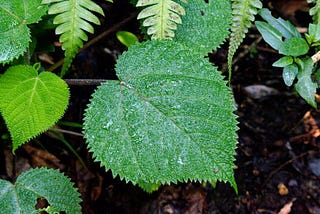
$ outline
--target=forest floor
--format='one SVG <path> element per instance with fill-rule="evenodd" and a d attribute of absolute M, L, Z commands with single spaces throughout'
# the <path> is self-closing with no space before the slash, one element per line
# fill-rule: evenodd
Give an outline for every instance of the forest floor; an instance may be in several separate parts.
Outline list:
<path fill-rule="evenodd" d="M 126 183 L 108 172 L 92 159 L 92 154 L 88 152 L 86 145 L 81 133 L 81 128 L 72 127 L 61 124 L 53 128 L 57 131 L 64 130 L 63 137 L 76 151 L 84 161 L 84 165 L 63 142 L 49 132 L 19 148 L 13 157 L 10 142 L 6 140 L 1 143 L 0 164 L 0 177 L 12 181 L 22 172 L 31 167 L 45 166 L 60 169 L 74 181 L 83 199 L 82 208 L 84 213 L 165 213 L 169 214 L 188 213 L 225 213 L 298 214 L 303 213 L 320 214 L 320 112 L 306 104 L 295 92 L 293 88 L 286 87 L 282 79 L 282 71 L 271 66 L 280 56 L 264 43 L 257 31 L 252 27 L 236 55 L 231 85 L 237 106 L 236 113 L 239 117 L 238 146 L 235 165 L 235 176 L 239 192 L 238 196 L 228 183 L 217 183 L 214 188 L 211 184 L 190 183 L 164 186 L 151 194 L 145 193 L 138 187 Z M 114 66 L 116 59 L 126 48 L 115 39 L 115 30 L 127 30 L 139 35 L 139 25 L 132 14 L 136 14 L 135 8 L 118 0 L 114 4 L 102 3 L 108 17 L 97 30 L 95 35 L 104 32 L 108 32 L 104 38 L 80 53 L 74 63 L 75 75 L 68 78 L 115 79 Z M 70 104 L 63 120 L 82 123 L 84 111 L 96 86 L 84 86 L 70 85 L 71 93 Z M 292 0 L 283 5 L 271 4 L 277 13 L 291 19 L 301 27 L 305 27 L 304 18 L 308 14 L 295 4 L 303 1 Z M 210 60 L 216 64 L 225 76 L 227 44 L 210 55 Z M 57 57 L 61 57 L 58 52 Z"/>

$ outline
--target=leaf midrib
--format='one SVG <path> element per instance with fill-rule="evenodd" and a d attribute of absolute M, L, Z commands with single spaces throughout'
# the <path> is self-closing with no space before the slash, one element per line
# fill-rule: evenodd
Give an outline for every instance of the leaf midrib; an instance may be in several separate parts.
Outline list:
<path fill-rule="evenodd" d="M 151 103 L 145 98 L 137 91 L 129 85 L 128 85 L 123 81 L 120 82 L 123 84 L 120 84 L 120 91 L 122 90 L 122 86 L 125 87 L 130 90 L 135 94 L 142 99 L 147 103 L 148 103 L 160 114 L 165 118 L 171 122 L 175 127 L 189 139 L 189 142 L 194 142 L 196 145 L 197 143 L 198 148 L 202 148 L 199 142 L 195 141 L 184 129 L 185 128 L 180 127 L 177 123 L 161 111 L 161 110 Z M 209 153 L 205 150 L 202 150 L 207 157 L 206 158 L 202 157 L 202 159 L 208 160 L 212 159 L 209 157 L 211 157 Z M 126 134 L 128 134 L 127 129 L 126 130 Z M 120 94 L 122 95 L 121 91 Z M 132 147 L 131 143 L 130 146 Z M 121 118 L 124 119 L 124 117 Z M 123 110 L 122 113 L 123 115 Z"/>

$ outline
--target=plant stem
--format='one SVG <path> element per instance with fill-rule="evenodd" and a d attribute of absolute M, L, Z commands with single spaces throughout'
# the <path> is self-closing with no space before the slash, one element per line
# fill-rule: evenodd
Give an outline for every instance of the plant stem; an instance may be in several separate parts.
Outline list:
<path fill-rule="evenodd" d="M 320 51 L 317 52 L 317 53 L 312 56 L 312 59 L 314 63 L 318 62 L 320 59 Z"/>
<path fill-rule="evenodd" d="M 80 86 L 87 85 L 87 86 L 94 85 L 100 85 L 101 83 L 106 81 L 108 79 L 64 79 L 65 82 L 69 85 L 76 85 Z"/>

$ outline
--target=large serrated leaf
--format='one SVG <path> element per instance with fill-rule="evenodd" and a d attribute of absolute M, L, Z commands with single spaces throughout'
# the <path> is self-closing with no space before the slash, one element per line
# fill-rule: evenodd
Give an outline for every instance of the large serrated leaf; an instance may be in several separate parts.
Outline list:
<path fill-rule="evenodd" d="M 42 168 L 35 168 L 27 171 L 20 175 L 14 184 L 8 181 L 0 179 L 0 201 L 1 213 L 19 214 L 42 213 L 40 209 L 36 211 L 35 206 L 37 203 L 37 199 L 46 199 L 50 205 L 43 210 L 50 214 L 63 212 L 73 214 L 81 213 L 81 207 L 79 203 L 81 202 L 80 195 L 74 187 L 69 178 L 66 177 L 57 170 Z"/>
<path fill-rule="evenodd" d="M 54 74 L 49 72 L 43 72 L 39 74 L 35 67 L 18 65 L 10 67 L 0 78 L 0 111 L 7 125 L 11 135 L 13 143 L 13 151 L 25 142 L 48 129 L 62 116 L 67 106 L 69 97 L 69 92 L 67 84 L 61 79 Z"/>
<path fill-rule="evenodd" d="M 41 5 L 41 0 L 0 0 L 0 63 L 6 63 L 11 61 L 15 58 L 19 57 L 26 49 L 30 40 L 30 30 L 26 25 L 38 22 L 42 16 L 46 13 L 48 7 Z"/>
<path fill-rule="evenodd" d="M 171 41 L 163 41 L 153 40 L 142 44 L 131 46 L 128 51 L 119 58 L 116 69 L 120 81 L 107 81 L 96 90 L 85 114 L 84 133 L 89 147 L 97 161 L 117 175 L 135 184 L 140 181 L 148 183 L 167 183 L 179 181 L 196 180 L 216 181 L 217 180 L 228 181 L 236 188 L 233 172 L 237 125 L 236 117 L 233 113 L 235 106 L 229 89 L 219 72 L 206 60 L 196 52 L 181 44 Z"/>
<path fill-rule="evenodd" d="M 186 2 L 182 0 L 180 0 L 180 4 L 185 8 L 186 14 L 185 16 L 181 17 L 182 21 L 182 24 L 177 26 L 176 34 L 174 40 L 183 43 L 192 49 L 199 51 L 202 55 L 206 55 L 214 50 L 222 44 L 228 36 L 231 25 L 232 18 L 231 13 L 232 11 L 231 6 L 231 2 L 228 0 L 209 0 L 207 4 L 205 0 L 194 0 Z"/>

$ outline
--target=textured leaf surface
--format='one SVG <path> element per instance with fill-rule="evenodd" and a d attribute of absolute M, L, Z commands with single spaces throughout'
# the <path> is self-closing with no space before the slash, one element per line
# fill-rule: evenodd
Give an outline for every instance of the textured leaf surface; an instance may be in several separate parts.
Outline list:
<path fill-rule="evenodd" d="M 57 170 L 42 168 L 35 168 L 27 171 L 20 175 L 14 184 L 8 181 L 0 179 L 0 201 L 1 213 L 20 214 L 40 213 L 40 210 L 35 210 L 35 206 L 37 203 L 37 199 L 43 198 L 47 200 L 50 207 L 47 207 L 46 213 L 57 213 L 61 212 L 73 214 L 81 213 L 81 207 L 79 203 L 81 202 L 80 195 L 74 187 L 70 180 Z"/>
<path fill-rule="evenodd" d="M 78 53 L 79 49 L 83 47 L 83 41 L 87 41 L 88 39 L 86 32 L 92 33 L 95 31 L 90 23 L 100 24 L 99 18 L 91 12 L 95 12 L 104 15 L 102 8 L 97 4 L 91 0 L 42 0 L 42 4 L 47 4 L 54 3 L 50 5 L 48 13 L 56 15 L 54 19 L 54 24 L 58 25 L 56 29 L 56 34 L 61 35 L 59 39 L 62 44 L 62 49 L 65 50 L 65 55 L 64 64 L 62 69 L 61 76 L 63 76 L 69 68 L 71 64 L 73 59 L 76 55 Z"/>
<path fill-rule="evenodd" d="M 107 168 L 113 171 L 114 177 L 118 174 L 123 178 L 136 184 L 140 181 L 147 183 L 167 183 L 179 181 L 196 180 L 213 181 L 217 180 L 228 181 L 236 188 L 233 173 L 233 165 L 236 143 L 236 117 L 233 113 L 235 106 L 229 89 L 219 72 L 207 61 L 197 53 L 185 46 L 172 41 L 164 41 L 155 40 L 133 46 L 119 58 L 116 69 L 120 81 L 108 81 L 101 85 L 94 93 L 85 115 L 84 131 L 89 147 L 97 161 Z"/>
<path fill-rule="evenodd" d="M 26 24 L 36 23 L 40 20 L 41 16 L 45 14 L 47 10 L 46 6 L 41 5 L 41 0 L 0 0 L 0 63 L 4 63 L 9 62 L 18 57 L 25 51 L 30 41 L 30 31 Z"/>
<path fill-rule="evenodd" d="M 209 0 L 207 4 L 204 0 L 193 0 L 186 3 L 181 0 L 180 3 L 185 9 L 186 15 L 181 17 L 182 21 L 182 25 L 178 25 L 176 33 L 174 40 L 183 43 L 192 49 L 199 51 L 202 55 L 206 55 L 216 49 L 220 45 L 224 42 L 228 35 L 231 24 L 231 2 L 228 0 Z"/>
<path fill-rule="evenodd" d="M 35 68 L 31 66 L 24 66 L 20 65 L 11 67 L 0 77 L 0 111 L 7 125 L 11 135 L 13 143 L 13 151 L 22 144 L 51 127 L 63 114 L 67 106 L 69 97 L 69 92 L 68 87 L 65 82 L 54 74 L 47 72 L 43 72 L 39 74 Z"/>
<path fill-rule="evenodd" d="M 185 11 L 183 7 L 179 4 L 174 1 L 170 0 L 138 0 L 136 7 L 145 7 L 139 14 L 137 18 L 140 19 L 145 19 L 143 22 L 143 26 L 148 27 L 147 34 L 152 35 L 152 39 L 172 39 L 174 36 L 174 32 L 177 28 L 177 24 L 181 24 L 181 20 L 180 16 L 185 15 Z"/>

